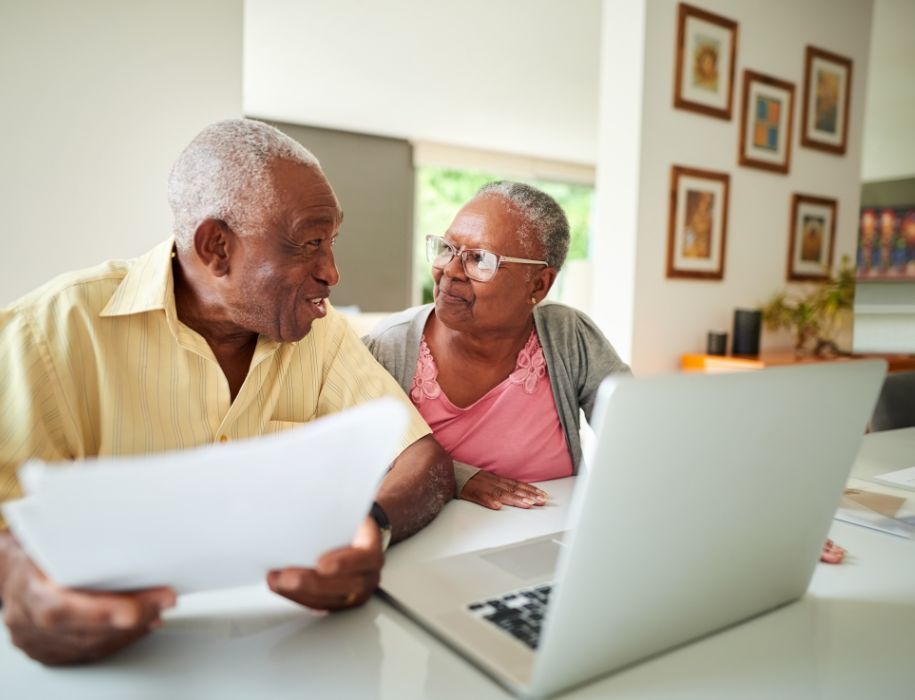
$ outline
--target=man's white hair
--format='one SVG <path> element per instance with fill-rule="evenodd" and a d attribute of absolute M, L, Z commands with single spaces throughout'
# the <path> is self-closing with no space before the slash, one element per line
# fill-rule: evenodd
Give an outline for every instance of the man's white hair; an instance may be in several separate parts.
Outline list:
<path fill-rule="evenodd" d="M 321 169 L 317 158 L 303 146 L 277 129 L 262 122 L 248 119 L 233 119 L 212 124 L 199 133 L 182 152 L 171 169 L 168 184 L 168 199 L 174 215 L 174 233 L 177 246 L 183 249 L 191 247 L 196 229 L 205 219 L 219 219 L 241 232 L 252 222 L 261 221 L 273 203 L 274 195 L 269 168 L 276 159 L 286 160 Z"/>

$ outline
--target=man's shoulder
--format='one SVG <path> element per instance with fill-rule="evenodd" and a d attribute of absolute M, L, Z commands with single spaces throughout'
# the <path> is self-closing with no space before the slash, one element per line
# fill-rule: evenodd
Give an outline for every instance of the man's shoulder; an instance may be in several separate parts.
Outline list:
<path fill-rule="evenodd" d="M 63 273 L 57 276 L 13 302 L 7 307 L 7 311 L 27 313 L 39 317 L 53 310 L 60 311 L 63 307 L 76 308 L 84 308 L 87 312 L 97 314 L 103 309 L 130 269 L 130 261 L 118 260 L 110 260 L 85 269 Z"/>

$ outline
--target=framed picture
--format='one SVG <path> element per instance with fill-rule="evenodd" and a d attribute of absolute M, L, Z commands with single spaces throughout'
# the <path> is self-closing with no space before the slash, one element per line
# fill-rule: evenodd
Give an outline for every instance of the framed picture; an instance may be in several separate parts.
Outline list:
<path fill-rule="evenodd" d="M 795 193 L 792 197 L 787 272 L 787 280 L 802 281 L 824 280 L 828 278 L 832 267 L 835 236 L 837 200 Z"/>
<path fill-rule="evenodd" d="M 801 144 L 806 147 L 841 155 L 846 152 L 851 84 L 852 80 L 852 60 L 811 46 L 806 46 L 805 74 L 801 134 Z"/>
<path fill-rule="evenodd" d="M 678 32 L 676 50 L 674 104 L 676 108 L 694 111 L 710 116 L 731 120 L 733 88 L 738 30 L 736 22 L 682 2 L 678 7 Z"/>
<path fill-rule="evenodd" d="M 670 199 L 667 262 L 667 278 L 692 278 L 718 280 L 723 279 L 727 227 L 729 178 L 728 174 L 674 165 L 671 172 Z"/>
<path fill-rule="evenodd" d="M 790 165 L 793 115 L 794 84 L 746 69 L 743 74 L 743 96 L 738 161 L 740 165 L 754 167 L 781 173 L 788 173 Z"/>
<path fill-rule="evenodd" d="M 907 206 L 881 207 L 865 207 L 861 209 L 860 223 L 857 252 L 857 279 L 862 280 L 911 281 L 915 280 L 915 203 Z"/>

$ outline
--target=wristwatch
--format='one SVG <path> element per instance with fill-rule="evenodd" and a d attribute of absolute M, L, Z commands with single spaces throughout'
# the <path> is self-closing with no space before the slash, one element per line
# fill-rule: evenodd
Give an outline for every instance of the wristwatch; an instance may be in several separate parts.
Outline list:
<path fill-rule="evenodd" d="M 391 525 L 386 513 L 383 509 L 377 502 L 373 502 L 369 514 L 379 527 L 381 536 L 382 552 L 386 551 L 391 543 L 392 533 Z"/>

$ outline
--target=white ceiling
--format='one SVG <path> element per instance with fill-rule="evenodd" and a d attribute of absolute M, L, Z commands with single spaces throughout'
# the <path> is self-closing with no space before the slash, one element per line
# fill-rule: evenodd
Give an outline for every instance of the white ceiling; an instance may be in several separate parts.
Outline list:
<path fill-rule="evenodd" d="M 244 112 L 249 115 L 326 127 L 582 163 L 594 163 L 597 138 L 597 97 L 601 0 L 387 0 L 380 2 L 352 0 L 246 0 L 244 22 Z"/>
<path fill-rule="evenodd" d="M 380 2 L 357 0 L 246 0 L 244 20 L 244 111 L 248 115 L 338 129 L 594 165 L 597 151 L 601 0 L 387 0 Z M 915 172 L 915 131 L 911 127 L 915 101 L 915 0 L 876 0 L 864 131 L 863 180 L 910 176 Z"/>

